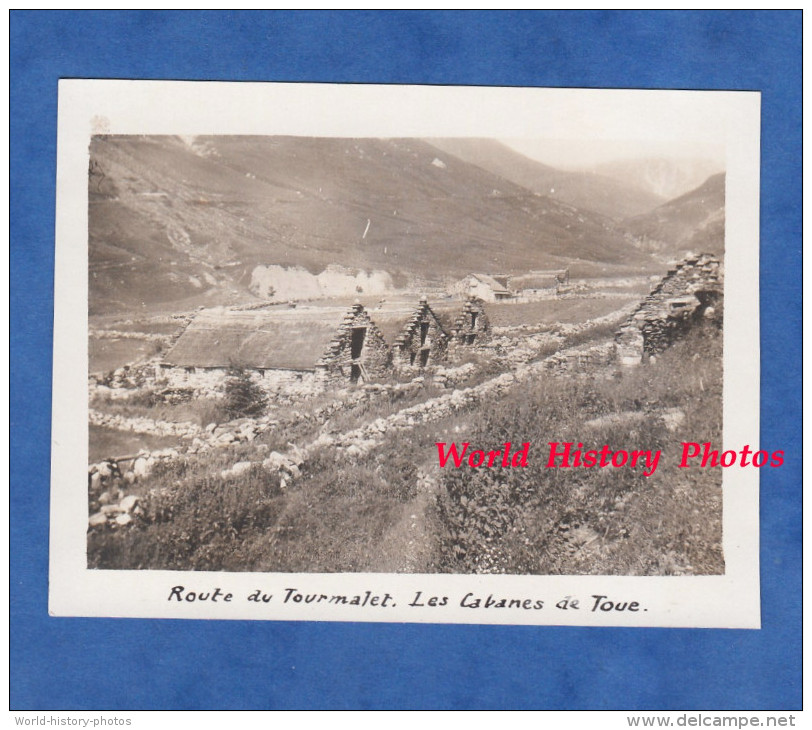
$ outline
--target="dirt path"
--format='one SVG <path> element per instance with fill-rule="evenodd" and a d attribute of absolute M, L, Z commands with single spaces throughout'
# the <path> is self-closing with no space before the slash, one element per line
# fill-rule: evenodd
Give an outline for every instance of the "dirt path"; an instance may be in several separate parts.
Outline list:
<path fill-rule="evenodd" d="M 432 528 L 435 495 L 439 485 L 438 475 L 430 473 L 437 470 L 437 464 L 426 464 L 420 471 L 417 487 L 417 493 L 414 499 L 403 505 L 400 516 L 381 541 L 381 551 L 373 559 L 367 568 L 373 572 L 396 573 L 407 573 L 411 574 L 430 572 L 431 563 L 435 557 L 433 544 L 436 531 Z"/>

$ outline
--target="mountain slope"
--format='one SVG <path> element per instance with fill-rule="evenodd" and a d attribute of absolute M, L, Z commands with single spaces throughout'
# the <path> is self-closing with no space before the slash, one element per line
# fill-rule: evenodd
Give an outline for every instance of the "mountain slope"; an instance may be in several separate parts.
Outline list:
<path fill-rule="evenodd" d="M 574 172 L 557 169 L 531 159 L 494 140 L 484 139 L 429 139 L 430 143 L 437 148 L 491 172 L 539 194 L 544 195 L 581 209 L 595 212 L 617 219 L 644 213 L 663 203 L 667 199 L 642 188 L 607 176 L 586 171 Z"/>
<path fill-rule="evenodd" d="M 710 177 L 699 187 L 659 207 L 646 215 L 634 217 L 624 222 L 626 227 L 635 238 L 643 249 L 672 255 L 684 251 L 705 252 L 722 255 L 724 251 L 725 211 L 725 174 L 721 173 Z"/>
<path fill-rule="evenodd" d="M 720 172 L 720 165 L 709 160 L 684 158 L 670 159 L 651 157 L 602 163 L 589 168 L 584 171 L 605 176 L 628 183 L 632 182 L 638 187 L 661 197 L 662 200 L 669 200 L 689 192 L 699 186 L 711 176 Z"/>
<path fill-rule="evenodd" d="M 92 139 L 89 196 L 91 311 L 113 311 L 151 303 L 246 289 L 256 265 L 302 266 L 317 274 L 331 264 L 358 269 L 386 271 L 400 279 L 416 277 L 435 281 L 476 271 L 522 272 L 528 269 L 566 266 L 577 260 L 634 271 L 651 266 L 650 258 L 629 245 L 628 237 L 605 218 L 541 196 L 417 140 L 349 139 L 220 136 L 185 139 L 174 137 L 99 136 Z"/>

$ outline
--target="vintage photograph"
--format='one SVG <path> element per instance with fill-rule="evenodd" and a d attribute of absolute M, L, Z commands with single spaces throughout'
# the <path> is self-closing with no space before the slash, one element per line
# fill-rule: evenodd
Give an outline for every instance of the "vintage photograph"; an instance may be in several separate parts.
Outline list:
<path fill-rule="evenodd" d="M 289 572 L 456 573 L 699 575 L 723 573 L 721 469 L 679 468 L 682 441 L 721 447 L 725 201 L 724 153 L 677 146 L 658 156 L 634 156 L 635 141 L 557 145 L 548 140 L 99 135 L 90 140 L 88 185 L 89 367 L 88 565 L 93 568 Z"/>
<path fill-rule="evenodd" d="M 56 371 L 51 603 L 66 613 L 356 620 L 735 625 L 758 622 L 757 473 L 782 459 L 758 446 L 756 370 L 738 367 L 753 358 L 757 227 L 757 94 L 98 82 L 71 82 L 61 86 Z M 238 597 L 234 606 L 214 605 L 225 594 Z M 137 585 L 143 604 L 125 598 Z M 566 613 L 570 601 L 593 608 Z"/>
<path fill-rule="evenodd" d="M 271 711 L 545 711 L 553 725 L 566 724 L 565 712 L 613 712 L 619 725 L 792 724 L 801 700 L 801 380 L 801 13 L 728 11 L 15 11 L 10 15 L 11 448 L 10 453 L 10 702 L 18 724 L 137 725 L 142 711 L 235 711 L 250 719 Z"/>

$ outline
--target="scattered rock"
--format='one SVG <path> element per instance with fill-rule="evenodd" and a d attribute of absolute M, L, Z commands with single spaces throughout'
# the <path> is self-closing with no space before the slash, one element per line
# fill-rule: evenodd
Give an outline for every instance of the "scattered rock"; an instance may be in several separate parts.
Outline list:
<path fill-rule="evenodd" d="M 129 524 L 133 521 L 133 516 L 127 513 L 123 513 L 118 515 L 115 519 L 115 523 L 120 526 L 125 526 Z"/>
<path fill-rule="evenodd" d="M 149 469 L 147 464 L 147 460 L 141 457 L 138 457 L 133 464 L 132 470 L 136 478 L 137 477 L 145 477 L 148 473 Z"/>
<path fill-rule="evenodd" d="M 98 512 L 90 516 L 89 521 L 89 527 L 97 527 L 103 525 L 107 523 L 107 515 L 101 512 Z"/>
<path fill-rule="evenodd" d="M 221 478 L 226 479 L 234 478 L 244 474 L 251 470 L 253 464 L 249 461 L 242 461 L 234 463 L 229 469 L 221 471 Z"/>
<path fill-rule="evenodd" d="M 685 414 L 680 408 L 673 408 L 665 411 L 661 414 L 661 418 L 665 426 L 669 431 L 674 432 L 681 426 L 685 419 Z"/>
<path fill-rule="evenodd" d="M 137 503 L 139 498 L 135 495 L 130 495 L 123 498 L 119 504 L 119 508 L 124 512 L 130 512 L 134 507 Z"/>

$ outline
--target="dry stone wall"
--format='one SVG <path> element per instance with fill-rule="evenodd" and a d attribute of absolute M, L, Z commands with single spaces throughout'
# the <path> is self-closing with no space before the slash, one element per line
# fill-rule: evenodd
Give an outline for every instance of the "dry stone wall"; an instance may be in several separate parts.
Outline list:
<path fill-rule="evenodd" d="M 216 397 L 222 394 L 227 375 L 227 368 L 198 368 L 158 367 L 155 379 L 155 387 L 174 389 L 187 389 L 192 391 L 196 397 Z M 284 392 L 300 396 L 314 394 L 323 390 L 325 382 L 323 375 L 315 372 L 271 369 L 259 370 L 245 369 L 251 380 L 270 396 L 277 396 Z"/>

